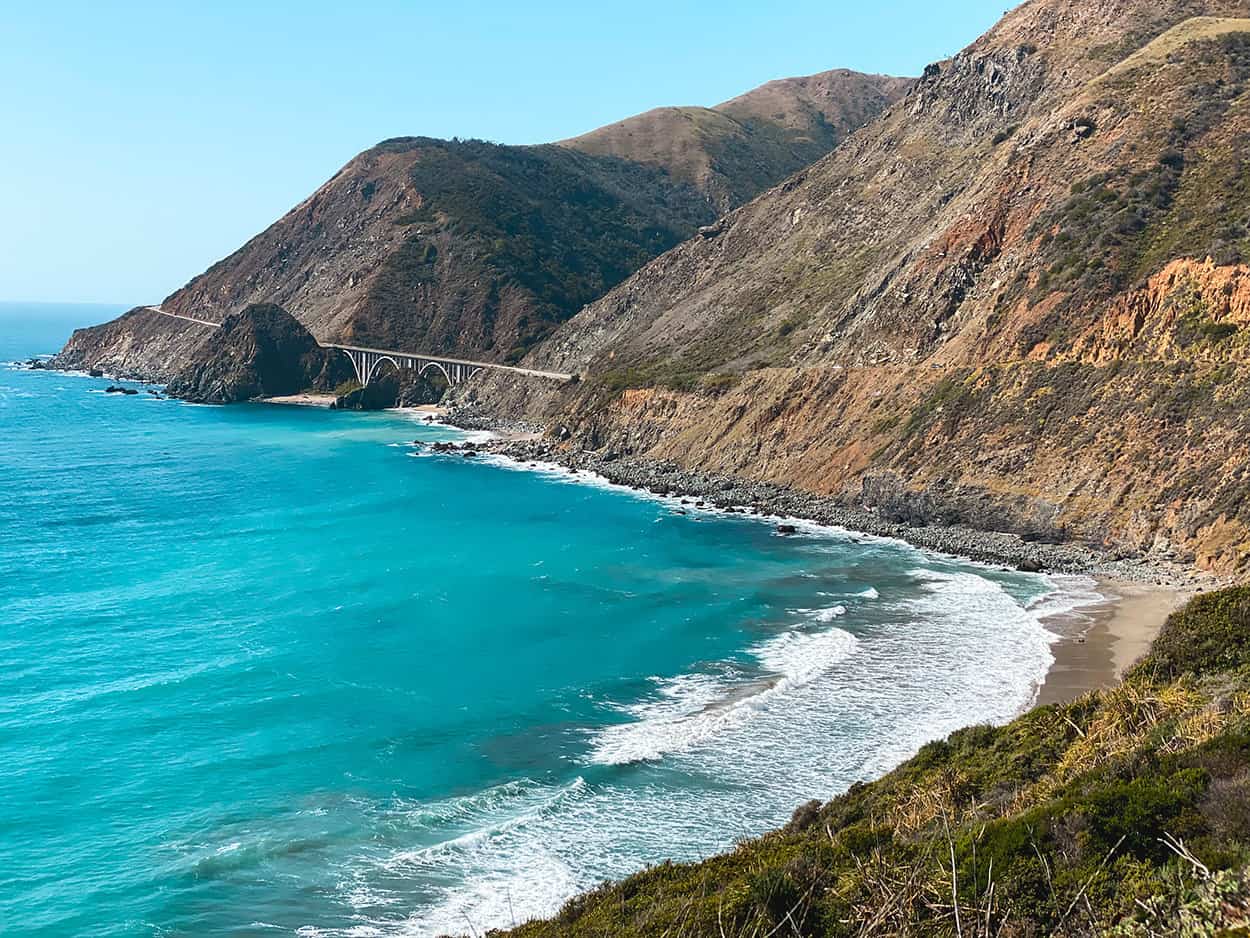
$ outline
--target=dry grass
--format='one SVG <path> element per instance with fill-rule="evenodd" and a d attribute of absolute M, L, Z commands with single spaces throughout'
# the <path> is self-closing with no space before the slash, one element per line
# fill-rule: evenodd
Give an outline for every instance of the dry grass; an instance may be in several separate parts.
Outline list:
<path fill-rule="evenodd" d="M 1131 752 L 1145 744 L 1156 728 L 1166 721 L 1179 720 L 1187 714 L 1193 714 L 1206 704 L 1206 698 L 1186 681 L 1181 680 L 1160 687 L 1146 681 L 1127 681 L 1112 689 L 1098 692 L 1099 711 L 1064 755 L 1057 768 L 1058 781 L 1067 780 Z"/>
<path fill-rule="evenodd" d="M 1110 68 L 1096 80 L 1100 82 L 1140 67 L 1163 64 L 1174 53 L 1185 45 L 1197 41 L 1211 39 L 1236 32 L 1250 32 L 1250 18 L 1210 17 L 1194 17 L 1174 26 L 1134 53 Z"/>

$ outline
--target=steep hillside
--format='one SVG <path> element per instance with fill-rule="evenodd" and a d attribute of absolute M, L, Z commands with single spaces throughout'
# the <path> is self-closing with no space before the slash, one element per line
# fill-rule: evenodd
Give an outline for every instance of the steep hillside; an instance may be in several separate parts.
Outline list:
<path fill-rule="evenodd" d="M 357 156 L 305 202 L 162 302 L 163 309 L 215 322 L 254 303 L 279 303 L 321 339 L 513 362 L 556 327 L 651 259 L 694 234 L 698 228 L 831 149 L 847 132 L 877 115 L 906 88 L 907 81 L 842 71 L 773 83 L 711 111 L 717 122 L 687 134 L 645 115 L 565 145 L 501 146 L 478 141 L 402 138 L 386 141 Z M 155 347 L 150 328 L 164 326 L 168 349 L 184 344 L 178 320 L 143 322 L 144 336 L 132 336 L 115 324 L 77 339 L 74 355 L 87 364 L 106 363 L 158 379 L 146 358 L 126 358 L 136 342 Z"/>
<path fill-rule="evenodd" d="M 688 107 L 659 108 L 566 141 L 561 145 L 597 155 L 611 156 L 663 168 L 673 177 L 691 184 L 707 194 L 720 213 L 732 209 L 833 150 L 849 133 L 869 122 L 905 93 L 912 80 L 834 70 L 811 76 L 776 80 L 712 108 Z"/>
<path fill-rule="evenodd" d="M 212 327 L 171 320 L 145 307 L 136 307 L 108 323 L 75 330 L 68 342 L 49 363 L 51 367 L 70 370 L 100 369 L 112 376 L 164 383 L 172 379 L 204 346 L 214 331 Z"/>
<path fill-rule="evenodd" d="M 564 425 L 574 445 L 681 462 L 689 466 L 794 485 L 857 503 L 913 499 L 952 519 L 968 503 L 1003 504 L 1070 535 L 1128 552 L 1151 552 L 1225 571 L 1246 569 L 1250 551 L 1250 229 L 1250 20 L 1246 3 L 1227 0 L 1032 0 L 955 58 L 932 66 L 907 97 L 824 159 L 649 265 L 577 316 L 530 357 L 533 365 L 583 373 L 585 380 L 570 393 L 482 384 L 471 392 L 506 413 Z"/>
<path fill-rule="evenodd" d="M 548 331 L 656 255 L 678 243 L 715 215 L 700 192 L 657 169 L 609 157 L 591 156 L 557 146 L 509 147 L 482 142 L 403 138 L 385 142 L 358 156 L 314 195 L 231 256 L 219 262 L 162 303 L 167 310 L 215 320 L 263 296 L 286 307 L 317 335 L 358 344 L 513 360 Z"/>
<path fill-rule="evenodd" d="M 1150 654 L 1116 687 L 1087 695 L 1070 704 L 1039 707 L 1004 727 L 973 727 L 923 747 L 915 757 L 878 781 L 854 786 L 838 799 L 799 807 L 786 829 L 740 844 L 733 852 L 694 864 L 663 864 L 569 901 L 557 916 L 509 931 L 518 937 L 674 935 L 713 938 L 748 936 L 1084 936 L 1245 935 L 1250 927 L 1250 588 L 1201 596 L 1169 620 Z"/>

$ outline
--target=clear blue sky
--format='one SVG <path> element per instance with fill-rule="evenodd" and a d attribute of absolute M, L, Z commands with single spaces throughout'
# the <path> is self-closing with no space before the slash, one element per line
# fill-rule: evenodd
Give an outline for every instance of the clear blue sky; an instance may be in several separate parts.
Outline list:
<path fill-rule="evenodd" d="M 139 303 L 157 300 L 245 241 L 314 190 L 357 152 L 386 137 L 408 135 L 480 137 L 510 144 L 557 140 L 662 104 L 714 104 L 774 78 L 841 67 L 896 74 L 916 74 L 929 62 L 955 53 L 1004 13 L 1005 0 L 916 0 L 681 3 L 643 0 L 617 5 L 557 0 L 294 2 L 26 2 L 0 1 L 0 299 Z"/>

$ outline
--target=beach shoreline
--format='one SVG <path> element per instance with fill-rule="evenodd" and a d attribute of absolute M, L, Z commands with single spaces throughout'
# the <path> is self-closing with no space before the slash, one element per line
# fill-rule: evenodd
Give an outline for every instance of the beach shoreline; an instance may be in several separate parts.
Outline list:
<path fill-rule="evenodd" d="M 1069 702 L 1087 692 L 1114 686 L 1131 666 L 1146 653 L 1169 615 L 1194 595 L 1195 590 L 1101 576 L 1097 578 L 1097 591 L 1104 597 L 1102 601 L 1043 618 L 1045 627 L 1058 636 L 1051 649 L 1054 660 L 1038 692 L 1035 705 Z"/>
<path fill-rule="evenodd" d="M 1146 653 L 1168 615 L 1201 589 L 1219 586 L 1217 579 L 1180 564 L 1166 564 L 1148 558 L 1112 559 L 1077 543 L 1039 544 L 996 532 L 988 532 L 957 525 L 917 527 L 884 521 L 871 512 L 830 505 L 831 500 L 771 485 L 746 483 L 633 460 L 606 462 L 592 454 L 564 450 L 545 442 L 538 428 L 466 425 L 441 404 L 400 408 L 429 422 L 468 432 L 489 433 L 487 441 L 465 445 L 504 457 L 522 468 L 541 462 L 572 472 L 590 472 L 613 484 L 648 494 L 666 494 L 712 510 L 736 510 L 772 520 L 797 521 L 838 528 L 857 535 L 897 539 L 924 550 L 988 564 L 1002 564 L 1036 572 L 1075 573 L 1094 577 L 1103 600 L 1043 618 L 1043 625 L 1057 636 L 1051 649 L 1054 660 L 1038 689 L 1035 705 L 1065 702 L 1090 691 L 1114 685 L 1133 662 Z M 258 403 L 326 409 L 335 403 L 334 395 L 307 392 L 259 399 Z"/>
<path fill-rule="evenodd" d="M 492 433 L 487 442 L 464 447 L 506 458 L 524 466 L 550 464 L 574 474 L 584 472 L 639 492 L 687 499 L 692 506 L 786 519 L 797 519 L 858 534 L 896 539 L 928 551 L 992 565 L 1002 565 L 1026 572 L 1086 575 L 1191 592 L 1223 586 L 1223 580 L 1187 564 L 1148 556 L 1115 554 L 1075 540 L 1052 542 L 960 524 L 913 524 L 889 520 L 871 508 L 851 506 L 841 500 L 774 483 L 685 469 L 677 464 L 567 449 L 543 437 L 534 427 L 518 426 L 507 429 L 462 421 L 454 411 L 438 422 L 460 429 Z"/>
<path fill-rule="evenodd" d="M 337 399 L 334 394 L 306 392 L 301 393 L 258 398 L 254 403 L 296 406 L 303 406 L 323 408 L 331 408 Z"/>

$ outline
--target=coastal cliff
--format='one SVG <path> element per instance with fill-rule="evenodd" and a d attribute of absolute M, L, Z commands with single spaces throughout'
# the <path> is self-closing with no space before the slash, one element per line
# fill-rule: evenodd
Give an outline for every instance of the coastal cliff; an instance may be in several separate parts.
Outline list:
<path fill-rule="evenodd" d="M 287 311 L 273 304 L 254 304 L 239 313 L 226 317 L 219 329 L 213 329 L 185 366 L 168 380 L 167 391 L 172 396 L 195 402 L 221 404 L 310 391 L 328 392 L 353 379 L 354 373 L 349 361 L 338 352 L 320 347 L 310 333 Z"/>
<path fill-rule="evenodd" d="M 146 307 L 138 307 L 107 323 L 75 330 L 66 344 L 48 363 L 49 367 L 67 370 L 100 370 L 115 377 L 162 383 L 168 382 L 196 355 L 214 330 L 211 326 L 205 326 L 165 316 Z"/>
<path fill-rule="evenodd" d="M 315 335 L 386 347 L 427 348 L 579 375 L 565 387 L 485 373 L 451 395 L 456 412 L 544 427 L 569 451 L 676 464 L 693 471 L 792 488 L 913 524 L 962 524 L 1240 577 L 1250 569 L 1250 322 L 1247 318 L 1250 250 L 1250 97 L 1250 12 L 1243 0 L 1030 0 L 953 58 L 932 64 L 916 83 L 838 73 L 766 87 L 714 109 L 664 109 L 554 146 L 521 148 L 405 137 L 364 153 L 300 207 L 167 301 L 171 312 L 214 318 L 262 296 L 282 301 Z M 202 328 L 136 312 L 75 337 L 58 361 L 163 381 L 200 347 Z M 834 151 L 708 225 L 711 213 L 747 195 L 729 185 L 737 154 L 768 153 L 775 169 L 837 139 Z"/>
<path fill-rule="evenodd" d="M 341 355 L 320 347 L 310 333 L 290 314 L 275 304 L 255 304 L 227 318 L 217 327 L 174 318 L 147 308 L 137 308 L 104 325 L 76 330 L 64 348 L 48 362 L 48 367 L 72 370 L 101 370 L 112 376 L 167 384 L 169 395 L 200 403 L 227 403 L 309 390 L 328 392 L 355 377 L 349 361 Z"/>
<path fill-rule="evenodd" d="M 528 366 L 579 373 L 584 380 L 568 389 L 525 386 L 485 375 L 457 396 L 459 404 L 550 427 L 568 448 L 680 464 L 690 469 L 791 486 L 922 523 L 958 521 L 1043 537 L 1075 539 L 1116 553 L 1191 563 L 1217 573 L 1240 574 L 1250 565 L 1250 326 L 1247 321 L 1250 245 L 1245 154 L 1250 137 L 1250 21 L 1245 3 L 1211 0 L 1035 0 L 1020 7 L 953 59 L 934 64 L 903 99 L 825 158 L 654 261 L 563 326 L 524 360 Z"/>

